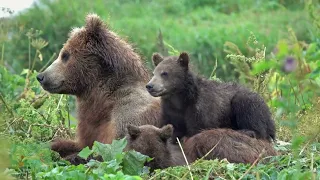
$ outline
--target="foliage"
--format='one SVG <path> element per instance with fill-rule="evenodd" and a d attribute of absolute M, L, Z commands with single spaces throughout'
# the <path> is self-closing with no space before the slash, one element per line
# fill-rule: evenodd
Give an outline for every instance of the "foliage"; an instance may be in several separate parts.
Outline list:
<path fill-rule="evenodd" d="M 31 8 L 12 19 L 14 25 L 10 29 L 10 38 L 6 44 L 6 49 L 5 59 L 16 73 L 29 66 L 27 61 L 15 61 L 19 59 L 28 59 L 28 47 L 24 46 L 29 42 L 23 36 L 31 28 L 40 29 L 45 33 L 41 36 L 50 42 L 42 56 L 46 63 L 53 53 L 58 53 L 66 39 L 71 28 L 84 25 L 84 16 L 89 12 L 95 12 L 105 19 L 112 29 L 133 43 L 149 63 L 150 58 L 152 53 L 158 51 L 156 40 L 160 29 L 165 40 L 180 51 L 189 51 L 199 71 L 208 77 L 217 58 L 219 66 L 216 74 L 222 79 L 235 79 L 231 64 L 223 59 L 226 54 L 223 50 L 223 43 L 230 42 L 237 44 L 244 55 L 252 55 L 245 42 L 251 31 L 263 42 L 268 51 L 272 50 L 281 35 L 285 37 L 287 26 L 292 27 L 297 33 L 298 38 L 310 41 L 313 33 L 313 28 L 306 14 L 303 10 L 303 1 L 293 3 L 281 0 L 272 0 L 267 2 L 260 0 L 241 0 L 237 1 L 229 0 L 218 0 L 214 1 L 206 0 L 191 1 L 187 0 L 169 1 L 171 0 L 155 1 L 140 0 L 136 1 L 109 1 L 97 0 L 93 3 L 85 0 L 72 1 L 54 0 L 40 0 Z M 38 62 L 35 65 L 37 71 L 41 68 L 42 64 Z"/>
<path fill-rule="evenodd" d="M 15 17 L 1 19 L 0 42 L 1 47 L 0 72 L 0 166 L 0 179 L 13 177 L 23 179 L 191 179 L 190 174 L 196 179 L 320 179 L 320 130 L 320 75 L 319 6 L 310 1 L 306 2 L 306 11 L 302 11 L 303 2 L 299 1 L 293 4 L 288 0 L 272 0 L 267 2 L 258 0 L 220 1 L 201 0 L 197 1 L 141 1 L 97 1 L 93 4 L 88 1 L 60 1 L 40 0 L 36 6 Z M 149 173 L 144 163 L 152 159 L 135 151 L 124 151 L 127 143 L 125 139 L 116 140 L 111 144 L 102 144 L 96 141 L 92 148 L 86 147 L 78 155 L 85 159 L 95 157 L 85 164 L 76 166 L 71 165 L 49 149 L 49 142 L 56 137 L 74 138 L 75 121 L 73 99 L 65 95 L 52 95 L 44 91 L 36 80 L 36 74 L 50 64 L 65 41 L 71 26 L 82 26 L 86 11 L 94 11 L 104 18 L 122 36 L 127 34 L 147 58 L 156 50 L 164 54 L 176 54 L 183 50 L 190 52 L 192 56 L 192 62 L 202 74 L 216 80 L 234 79 L 263 95 L 272 111 L 277 124 L 277 139 L 289 141 L 289 145 L 275 145 L 281 154 L 275 157 L 264 159 L 252 165 L 229 163 L 225 160 L 198 161 L 190 165 L 191 172 L 187 166 L 174 167 Z M 67 17 L 62 21 L 58 21 L 62 17 Z M 93 160 L 101 157 L 102 161 Z"/>
<path fill-rule="evenodd" d="M 316 179 L 320 178 L 320 157 L 315 155 L 319 153 L 319 143 L 311 146 L 313 149 L 310 154 L 304 154 L 296 158 L 288 151 L 285 151 L 286 155 L 284 155 L 273 157 L 268 157 L 264 159 L 264 163 L 257 163 L 256 165 L 242 164 L 238 164 L 230 163 L 226 160 L 209 160 L 211 161 L 203 160 L 199 160 L 195 162 L 190 166 L 193 179 L 263 179 Z M 190 172 L 187 167 L 173 167 L 163 170 L 156 170 L 155 174 L 150 177 L 150 179 L 191 179 Z M 280 148 L 286 149 L 285 146 Z"/>
<path fill-rule="evenodd" d="M 28 179 L 29 175 L 33 179 L 75 179 L 122 179 L 139 180 L 143 174 L 148 173 L 148 169 L 144 165 L 145 161 L 150 161 L 150 158 L 137 152 L 133 151 L 124 152 L 123 150 L 127 144 L 125 138 L 120 140 L 114 140 L 111 145 L 94 142 L 92 150 L 88 150 L 88 148 L 83 149 L 79 154 L 81 156 L 87 158 L 92 152 L 97 156 L 103 156 L 103 162 L 92 159 L 86 164 L 82 164 L 77 166 L 72 165 L 68 162 L 63 160 L 59 160 L 57 154 L 52 152 L 46 144 L 14 144 L 11 148 L 10 152 L 11 166 L 7 173 L 19 178 L 24 178 Z"/>

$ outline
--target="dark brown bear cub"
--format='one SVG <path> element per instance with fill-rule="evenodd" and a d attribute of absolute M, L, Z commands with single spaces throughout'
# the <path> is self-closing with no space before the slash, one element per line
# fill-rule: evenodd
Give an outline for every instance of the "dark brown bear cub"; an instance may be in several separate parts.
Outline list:
<path fill-rule="evenodd" d="M 195 135 L 188 139 L 186 141 L 182 146 L 189 164 L 204 156 L 205 159 L 222 159 L 226 158 L 229 162 L 236 163 L 252 163 L 259 158 L 261 153 L 261 157 L 272 156 L 278 155 L 272 146 L 272 144 L 266 140 L 255 139 L 231 129 L 214 129 L 210 130 L 207 130 Z M 167 125 L 160 129 L 151 125 L 144 125 L 139 127 L 130 125 L 128 125 L 128 133 L 127 137 L 128 141 L 127 149 L 133 149 L 154 159 L 147 165 L 153 169 L 166 168 L 171 166 L 182 165 L 186 164 L 180 149 L 177 145 L 172 145 L 171 143 L 167 143 L 170 136 L 172 136 L 173 128 L 171 125 Z"/>
<path fill-rule="evenodd" d="M 222 159 L 226 158 L 229 162 L 236 163 L 254 163 L 259 157 L 276 156 L 277 153 L 270 142 L 266 140 L 252 138 L 237 131 L 230 129 L 214 129 L 202 131 L 202 132 L 193 136 L 185 141 L 184 146 L 184 151 L 186 155 L 189 162 L 192 162 L 196 160 L 205 156 L 205 159 Z"/>
<path fill-rule="evenodd" d="M 154 75 L 146 87 L 149 93 L 155 97 L 161 96 L 162 115 L 161 120 L 163 124 L 172 124 L 174 128 L 173 140 L 176 137 L 181 138 L 185 136 L 190 137 L 205 129 L 218 128 L 230 128 L 244 132 L 254 132 L 255 137 L 261 139 L 275 139 L 275 126 L 271 116 L 270 110 L 262 98 L 258 94 L 247 89 L 235 83 L 224 83 L 204 79 L 197 76 L 189 70 L 189 58 L 188 54 L 184 52 L 177 56 L 162 57 L 160 54 L 155 53 L 152 58 L 155 66 Z"/>
<path fill-rule="evenodd" d="M 172 135 L 173 129 L 171 125 L 167 125 L 160 128 L 150 125 L 143 125 L 139 127 L 132 125 L 127 126 L 128 133 L 126 137 L 128 142 L 127 149 L 133 149 L 154 159 L 146 164 L 152 169 L 150 170 L 167 168 L 167 167 L 179 165 L 184 165 L 185 163 L 183 156 L 178 146 L 167 142 Z"/>

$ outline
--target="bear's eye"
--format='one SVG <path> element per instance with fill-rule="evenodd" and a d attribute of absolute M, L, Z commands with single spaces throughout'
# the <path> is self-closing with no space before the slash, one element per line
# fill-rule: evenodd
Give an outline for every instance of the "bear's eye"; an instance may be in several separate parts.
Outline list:
<path fill-rule="evenodd" d="M 65 62 L 69 59 L 69 55 L 70 56 L 68 52 L 63 52 L 61 56 L 61 59 Z"/>
<path fill-rule="evenodd" d="M 163 76 L 163 77 L 168 75 L 168 73 L 167 72 L 163 72 L 162 71 L 161 76 Z"/>

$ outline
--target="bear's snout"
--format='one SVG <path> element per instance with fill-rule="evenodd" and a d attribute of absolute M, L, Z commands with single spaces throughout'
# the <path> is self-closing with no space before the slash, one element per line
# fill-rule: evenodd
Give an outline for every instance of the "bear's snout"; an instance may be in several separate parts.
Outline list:
<path fill-rule="evenodd" d="M 149 91 L 153 89 L 153 85 L 151 84 L 147 84 L 146 87 L 147 90 Z"/>
<path fill-rule="evenodd" d="M 37 80 L 42 84 L 44 82 L 45 78 L 46 77 L 42 74 L 44 73 L 39 73 L 36 77 Z"/>

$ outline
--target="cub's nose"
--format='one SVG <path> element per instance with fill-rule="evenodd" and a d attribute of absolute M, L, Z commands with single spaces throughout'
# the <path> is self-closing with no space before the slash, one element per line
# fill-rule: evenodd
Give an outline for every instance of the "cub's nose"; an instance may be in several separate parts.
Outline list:
<path fill-rule="evenodd" d="M 39 73 L 36 77 L 39 82 L 42 83 L 44 82 L 45 76 L 41 73 Z"/>
<path fill-rule="evenodd" d="M 147 83 L 146 88 L 148 91 L 152 89 L 153 87 L 153 85 L 152 84 L 148 84 Z"/>

